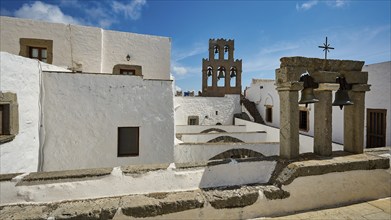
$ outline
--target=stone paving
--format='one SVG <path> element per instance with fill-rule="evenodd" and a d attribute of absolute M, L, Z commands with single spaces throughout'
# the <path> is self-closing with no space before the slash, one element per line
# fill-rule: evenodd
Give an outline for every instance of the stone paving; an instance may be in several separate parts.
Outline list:
<path fill-rule="evenodd" d="M 328 209 L 312 211 L 285 216 L 270 218 L 258 218 L 255 220 L 289 220 L 287 219 L 298 220 L 327 219 L 327 220 L 331 219 L 360 220 L 391 220 L 391 197 L 382 199 L 360 203 L 352 205 Z"/>

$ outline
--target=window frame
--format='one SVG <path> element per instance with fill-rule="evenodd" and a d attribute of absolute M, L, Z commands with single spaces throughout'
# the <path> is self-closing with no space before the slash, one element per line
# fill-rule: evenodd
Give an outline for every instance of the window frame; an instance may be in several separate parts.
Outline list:
<path fill-rule="evenodd" d="M 7 92 L 2 94 L 0 97 L 0 104 L 3 111 L 0 117 L 2 117 L 0 123 L 2 123 L 1 127 L 0 136 L 0 144 L 2 144 L 11 141 L 15 138 L 19 131 L 19 116 L 18 111 L 17 94 L 15 93 Z M 6 117 L 8 117 L 4 120 L 2 120 Z M 8 109 L 6 110 L 4 112 L 4 109 Z M 5 108 L 3 107 L 6 106 Z M 6 112 L 5 114 L 3 113 Z"/>
<path fill-rule="evenodd" d="M 134 69 L 120 69 L 120 75 L 136 75 L 136 70 Z M 132 73 L 130 74 L 124 74 L 127 72 Z"/>
<path fill-rule="evenodd" d="M 21 38 L 19 39 L 20 45 L 20 50 L 19 55 L 22 56 L 29 58 L 31 58 L 30 55 L 30 48 L 41 48 L 46 49 L 46 59 L 47 59 L 46 63 L 51 64 L 53 63 L 53 40 L 42 39 L 28 38 Z M 44 62 L 46 61 L 41 61 Z"/>
<path fill-rule="evenodd" d="M 48 58 L 47 57 L 47 48 L 45 47 L 41 47 L 29 46 L 29 58 L 35 59 L 39 59 L 37 60 L 47 63 Z M 37 49 L 38 51 L 38 57 L 33 57 L 33 49 Z M 46 57 L 44 58 L 42 56 L 42 50 L 46 50 Z M 44 61 L 41 59 L 46 59 L 46 61 Z"/>
<path fill-rule="evenodd" d="M 188 123 L 186 124 L 191 125 L 199 125 L 199 116 L 188 116 Z M 193 120 L 195 120 L 195 124 L 191 124 L 192 119 Z"/>
<path fill-rule="evenodd" d="M 118 127 L 117 130 L 117 157 L 136 157 L 140 156 L 140 127 Z M 123 130 L 121 129 L 137 129 L 137 134 L 130 134 L 132 135 L 136 135 L 137 137 L 137 139 L 135 145 L 137 153 L 120 153 L 124 150 L 122 149 L 121 151 L 121 140 L 124 141 L 121 137 L 122 132 L 119 130 Z M 131 144 L 130 148 L 134 147 Z M 122 148 L 124 148 L 123 146 Z"/>

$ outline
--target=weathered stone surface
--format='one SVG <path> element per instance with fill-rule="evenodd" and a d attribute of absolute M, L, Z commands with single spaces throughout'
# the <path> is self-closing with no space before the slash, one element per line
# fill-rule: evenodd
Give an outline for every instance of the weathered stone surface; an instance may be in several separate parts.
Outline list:
<path fill-rule="evenodd" d="M 149 172 L 168 168 L 169 164 L 147 164 L 145 165 L 138 165 L 122 166 L 121 169 L 125 174 L 141 174 Z"/>
<path fill-rule="evenodd" d="M 290 193 L 286 191 L 282 190 L 282 189 L 275 186 L 265 186 L 263 189 L 263 193 L 267 199 L 271 200 L 280 199 L 288 198 L 290 195 Z"/>
<path fill-rule="evenodd" d="M 320 74 L 321 78 L 314 80 L 317 82 L 327 82 L 331 83 L 335 82 L 336 73 L 344 74 L 348 72 L 361 72 L 362 68 L 364 64 L 364 61 L 340 60 L 323 59 L 302 57 L 284 57 L 280 59 L 281 62 L 280 67 L 276 73 L 276 80 L 277 84 L 285 82 L 289 82 L 298 81 L 301 74 L 307 71 L 312 75 L 313 73 L 317 78 Z M 365 81 L 365 74 L 361 74 L 356 80 L 354 75 L 352 76 L 349 75 L 348 78 L 357 83 L 358 82 Z M 321 76 L 319 71 L 328 72 L 332 73 L 327 76 Z"/>
<path fill-rule="evenodd" d="M 259 196 L 259 192 L 258 188 L 245 186 L 238 189 L 211 190 L 205 191 L 204 194 L 208 201 L 213 207 L 217 209 L 236 208 L 248 206 L 254 204 L 257 200 Z"/>
<path fill-rule="evenodd" d="M 30 220 L 47 219 L 51 209 L 52 208 L 48 205 L 13 205 L 9 206 L 1 206 L 0 209 L 0 219 L 18 219 L 23 220 L 21 219 Z"/>
<path fill-rule="evenodd" d="M 22 179 L 23 180 L 16 185 L 24 185 L 36 183 L 42 183 L 42 181 L 46 181 L 50 182 L 55 180 L 66 179 L 76 179 L 90 177 L 97 177 L 111 174 L 112 170 L 112 168 L 98 168 L 94 169 L 85 169 L 75 170 L 61 171 L 43 172 L 39 172 L 31 173 Z"/>
<path fill-rule="evenodd" d="M 94 199 L 75 201 L 60 203 L 53 207 L 51 213 L 50 211 L 49 217 L 53 217 L 56 219 L 102 219 L 100 220 L 108 219 L 112 219 L 114 216 L 119 206 L 120 198 L 108 198 Z"/>
<path fill-rule="evenodd" d="M 388 169 L 390 166 L 389 162 L 389 158 L 386 158 L 373 155 L 363 154 L 356 154 L 330 158 L 326 158 L 313 160 L 293 162 L 286 166 L 278 176 L 275 181 L 274 184 L 278 186 L 290 184 L 293 180 L 299 177 L 327 174 L 333 172 L 340 172 L 356 170 Z M 343 154 L 347 154 L 344 151 Z"/>
<path fill-rule="evenodd" d="M 298 91 L 279 91 L 280 105 L 280 156 L 285 159 L 290 159 L 298 157 L 299 153 L 299 118 L 298 95 Z"/>
<path fill-rule="evenodd" d="M 200 208 L 204 207 L 204 200 L 201 195 L 201 191 L 190 191 L 188 192 L 179 192 L 166 194 L 149 194 L 149 196 L 127 196 L 122 198 L 120 206 L 123 214 L 128 216 L 137 217 L 150 217 L 172 213 L 193 209 Z"/>
<path fill-rule="evenodd" d="M 0 174 L 0 182 L 3 181 L 9 181 L 13 179 L 15 177 L 22 174 L 23 173 L 10 173 L 8 174 Z"/>
<path fill-rule="evenodd" d="M 316 119 L 314 122 L 314 153 L 323 156 L 330 156 L 332 153 L 332 91 L 314 91 L 315 96 L 319 99 L 319 102 L 315 104 L 314 113 L 314 118 Z"/>
<path fill-rule="evenodd" d="M 364 127 L 365 105 L 365 92 L 354 92 L 350 91 L 349 94 L 350 98 L 354 104 L 350 105 L 344 106 L 344 150 L 353 153 L 363 153 L 364 149 Z"/>
<path fill-rule="evenodd" d="M 221 142 L 226 143 L 244 143 L 243 141 L 237 138 L 229 136 L 220 136 L 218 137 L 208 141 L 207 143 L 223 143 Z"/>

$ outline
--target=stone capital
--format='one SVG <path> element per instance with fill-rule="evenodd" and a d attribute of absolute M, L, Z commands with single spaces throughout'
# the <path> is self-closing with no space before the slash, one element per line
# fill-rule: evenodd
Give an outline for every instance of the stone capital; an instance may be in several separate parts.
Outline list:
<path fill-rule="evenodd" d="M 355 92 L 363 92 L 370 91 L 370 86 L 372 85 L 366 84 L 355 84 L 353 85 L 352 86 L 352 91 Z"/>
<path fill-rule="evenodd" d="M 285 83 L 280 83 L 276 84 L 277 88 L 275 88 L 279 91 L 285 91 L 287 90 L 298 91 L 303 89 L 303 82 L 283 82 Z"/>

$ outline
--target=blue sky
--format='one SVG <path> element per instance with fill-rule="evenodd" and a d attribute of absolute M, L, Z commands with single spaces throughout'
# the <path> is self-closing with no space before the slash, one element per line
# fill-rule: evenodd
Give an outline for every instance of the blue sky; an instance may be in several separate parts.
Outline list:
<path fill-rule="evenodd" d="M 327 35 L 330 43 L 336 49 L 329 52 L 328 59 L 339 59 L 362 60 L 369 64 L 391 60 L 391 16 L 391 9 L 390 0 L 373 0 L 369 1 L 357 0 L 339 0 L 321 1 L 317 0 L 297 1 L 293 0 L 285 1 L 201 1 L 135 0 L 55 0 L 45 1 L 1 0 L 1 15 L 19 17 L 63 23 L 69 23 L 101 27 L 105 29 L 172 37 L 171 72 L 176 79 L 176 85 L 184 90 L 201 90 L 201 68 L 202 58 L 208 58 L 208 38 L 226 38 L 235 40 L 235 58 L 243 60 L 243 72 L 242 87 L 249 86 L 252 78 L 274 78 L 274 71 L 279 65 L 279 59 L 284 56 L 301 56 L 323 58 L 325 53 L 317 46 L 322 45 Z"/>

